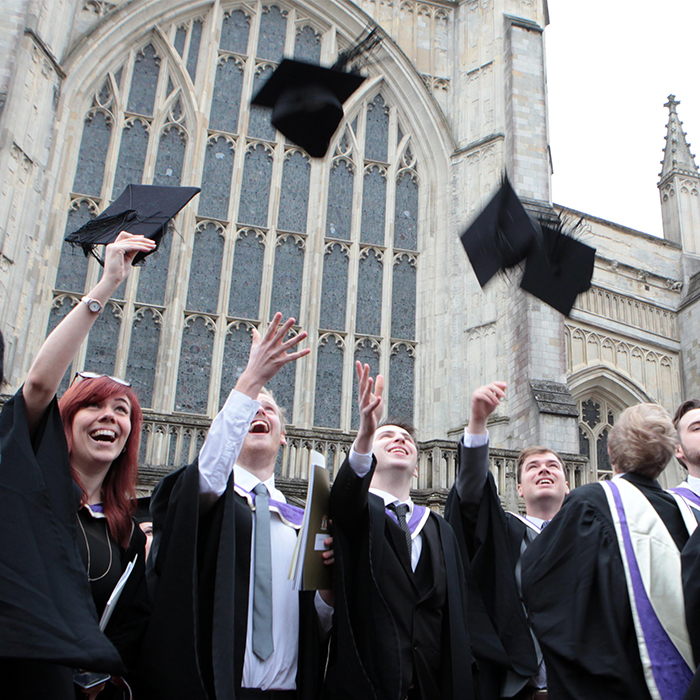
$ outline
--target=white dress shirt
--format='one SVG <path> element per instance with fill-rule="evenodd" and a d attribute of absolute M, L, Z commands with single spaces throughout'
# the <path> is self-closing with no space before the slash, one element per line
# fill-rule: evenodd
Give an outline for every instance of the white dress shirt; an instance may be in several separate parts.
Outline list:
<path fill-rule="evenodd" d="M 358 477 L 361 478 L 367 475 L 371 468 L 373 453 L 365 454 L 356 452 L 353 445 L 348 458 L 350 466 Z M 404 503 L 409 506 L 409 511 L 406 516 L 407 522 L 413 514 L 414 504 L 410 498 L 404 502 L 387 492 L 374 488 L 370 487 L 369 491 L 383 499 L 386 507 L 392 504 L 397 505 Z M 411 561 L 411 566 L 414 573 L 418 564 L 422 550 L 422 533 L 412 534 Z"/>
<path fill-rule="evenodd" d="M 687 478 L 687 485 L 689 489 L 693 491 L 696 495 L 700 496 L 700 478 L 692 476 L 689 474 Z"/>
<path fill-rule="evenodd" d="M 272 563 L 272 632 L 274 651 L 267 660 L 261 661 L 252 651 L 252 611 L 253 607 L 255 535 L 254 527 L 251 542 L 251 563 L 249 587 L 248 616 L 242 687 L 266 690 L 292 690 L 296 688 L 299 630 L 299 597 L 291 582 L 287 577 L 297 539 L 297 531 L 284 523 L 275 511 L 271 511 L 270 528 Z M 235 464 L 250 426 L 261 404 L 233 389 L 223 408 L 213 421 L 199 456 L 200 493 L 203 503 L 209 503 L 224 494 L 232 469 L 235 485 L 249 492 L 260 483 L 260 479 L 239 465 Z M 330 630 L 333 609 L 325 603 L 317 592 L 315 602 L 322 632 Z M 285 496 L 276 488 L 274 475 L 264 482 L 272 500 L 286 502 Z"/>

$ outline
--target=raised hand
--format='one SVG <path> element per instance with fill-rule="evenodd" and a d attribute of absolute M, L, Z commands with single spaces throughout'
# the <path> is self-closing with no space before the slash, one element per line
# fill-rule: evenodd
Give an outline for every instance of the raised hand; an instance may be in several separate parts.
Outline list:
<path fill-rule="evenodd" d="M 507 383 L 502 381 L 496 381 L 478 388 L 473 392 L 471 400 L 471 412 L 469 424 L 467 429 L 470 434 L 482 434 L 486 433 L 486 427 L 488 418 L 505 397 L 505 390 L 507 387 Z"/>
<path fill-rule="evenodd" d="M 285 337 L 296 321 L 290 317 L 284 324 L 280 325 L 282 314 L 277 312 L 262 337 L 256 328 L 252 332 L 253 338 L 247 366 L 237 381 L 235 389 L 255 399 L 264 385 L 278 373 L 281 368 L 289 362 L 294 361 L 310 353 L 310 349 L 306 348 L 293 352 L 288 352 L 308 336 L 307 332 L 303 331 L 289 339 L 285 341 Z"/>
<path fill-rule="evenodd" d="M 140 252 L 148 253 L 153 251 L 156 246 L 155 241 L 140 235 L 134 235 L 123 230 L 112 244 L 106 245 L 103 276 L 101 282 L 114 287 L 110 294 L 127 278 L 131 270 L 134 257 Z"/>
<path fill-rule="evenodd" d="M 369 365 L 363 365 L 358 361 L 355 365 L 359 384 L 358 389 L 358 403 L 360 415 L 360 424 L 355 442 L 355 449 L 358 453 L 367 454 L 371 451 L 374 434 L 379 424 L 383 410 L 383 399 L 384 379 L 382 375 L 377 375 L 375 382 L 369 374 Z"/>

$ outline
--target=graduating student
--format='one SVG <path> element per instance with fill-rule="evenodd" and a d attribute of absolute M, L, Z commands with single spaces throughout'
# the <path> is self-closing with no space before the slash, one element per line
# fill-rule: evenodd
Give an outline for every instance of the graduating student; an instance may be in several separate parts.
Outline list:
<path fill-rule="evenodd" d="M 700 509 L 700 399 L 691 399 L 682 403 L 678 408 L 674 416 L 673 422 L 679 437 L 679 442 L 676 447 L 675 454 L 677 459 L 688 471 L 687 479 L 677 486 L 672 491 L 682 496 L 696 509 Z"/>
<path fill-rule="evenodd" d="M 477 692 L 484 698 L 535 698 L 546 685 L 546 676 L 540 649 L 530 628 L 522 602 L 521 587 L 521 556 L 558 511 L 569 491 L 561 458 L 552 449 L 532 446 L 522 451 L 517 462 L 518 493 L 525 500 L 526 516 L 503 511 L 489 466 L 487 419 L 505 397 L 506 383 L 498 381 L 476 389 L 472 395 L 470 420 L 459 443 L 457 476 L 446 505 L 446 517 L 457 533 L 464 559 L 469 563 L 467 573 L 475 611 L 470 617 L 470 632 L 479 671 L 476 676 Z"/>
<path fill-rule="evenodd" d="M 4 698 L 75 699 L 74 668 L 106 673 L 76 677 L 87 698 L 116 698 L 130 695 L 119 675 L 134 667 L 149 611 L 145 575 L 145 537 L 133 520 L 142 411 L 128 381 L 80 371 L 59 402 L 55 396 L 63 376 L 105 304 L 129 273 L 134 256 L 154 250 L 154 241 L 122 232 L 114 243 L 106 247 L 103 277 L 46 339 L 32 365 L 24 385 L 4 407 L 0 421 L 2 460 L 0 467 L 0 572 L 0 687 Z M 97 623 L 116 584 L 131 562 L 135 564 L 102 635 Z"/>
<path fill-rule="evenodd" d="M 615 475 L 612 480 L 581 486 L 570 494 L 559 513 L 522 557 L 523 592 L 530 619 L 545 656 L 550 698 L 557 699 L 601 698 L 625 700 L 654 698 L 671 699 L 682 698 L 695 669 L 685 617 L 681 573 L 681 552 L 697 523 L 690 507 L 681 497 L 665 492 L 656 481 L 675 451 L 677 435 L 669 415 L 656 404 L 640 404 L 624 411 L 609 434 L 608 448 Z"/>
<path fill-rule="evenodd" d="M 694 660 L 697 666 L 700 659 L 700 528 L 696 528 L 695 532 L 690 538 L 684 548 L 681 559 L 682 563 L 683 588 L 686 608 L 686 621 L 693 651 Z M 698 669 L 685 694 L 685 700 L 698 700 L 700 696 L 700 669 Z"/>
<path fill-rule="evenodd" d="M 326 697 L 363 700 L 452 700 L 473 698 L 471 653 L 466 624 L 462 566 L 454 533 L 441 516 L 412 502 L 409 488 L 416 471 L 418 454 L 412 426 L 398 422 L 377 426 L 382 412 L 383 377 L 378 375 L 374 389 L 368 366 L 358 363 L 360 426 L 353 448 L 336 476 L 331 492 L 330 511 L 334 524 L 334 546 L 336 553 L 336 606 L 329 663 L 326 678 Z"/>
<path fill-rule="evenodd" d="M 289 504 L 275 485 L 274 472 L 279 449 L 285 442 L 283 415 L 279 406 L 263 386 L 287 363 L 309 354 L 309 349 L 288 352 L 307 336 L 306 331 L 284 341 L 295 319 L 282 323 L 278 312 L 262 337 L 254 330 L 249 362 L 212 425 L 196 463 L 167 476 L 155 489 L 151 499 L 154 533 L 151 555 L 154 607 L 144 646 L 142 676 L 152 698 L 167 700 L 244 700 L 248 698 L 313 700 L 319 692 L 323 669 L 322 638 L 329 628 L 332 609 L 314 592 L 296 593 L 287 577 L 304 511 Z M 325 552 L 326 562 L 332 562 L 332 552 Z"/>

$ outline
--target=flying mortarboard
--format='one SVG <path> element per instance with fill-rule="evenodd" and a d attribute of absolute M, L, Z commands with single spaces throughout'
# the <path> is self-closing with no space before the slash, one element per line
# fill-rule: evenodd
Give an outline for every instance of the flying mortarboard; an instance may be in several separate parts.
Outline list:
<path fill-rule="evenodd" d="M 461 240 L 479 282 L 482 287 L 499 271 L 512 267 L 524 260 L 539 241 L 539 233 L 510 184 L 505 174 L 502 185 L 484 209 L 462 235 Z"/>
<path fill-rule="evenodd" d="M 525 268 L 520 287 L 567 316 L 569 315 L 578 294 L 590 289 L 594 267 L 596 250 L 573 237 L 562 232 L 562 225 L 554 227 L 542 221 L 542 230 L 543 236 L 542 245 L 532 250 L 525 263 Z"/>
<path fill-rule="evenodd" d="M 103 212 L 76 231 L 66 236 L 65 241 L 81 246 L 86 256 L 92 254 L 101 263 L 94 250 L 97 245 L 106 245 L 114 241 L 122 230 L 137 235 L 142 235 L 155 241 L 157 249 L 170 221 L 201 189 L 196 187 L 175 187 L 129 184 L 116 200 Z M 135 264 L 151 253 L 138 253 L 131 264 Z"/>
<path fill-rule="evenodd" d="M 339 56 L 335 64 L 330 68 L 295 60 L 284 59 L 252 100 L 252 104 L 272 109 L 271 122 L 283 135 L 315 157 L 323 157 L 326 153 L 331 139 L 343 117 L 343 104 L 359 87 L 366 78 L 357 72 L 343 70 L 374 49 L 382 40 L 376 27 Z"/>

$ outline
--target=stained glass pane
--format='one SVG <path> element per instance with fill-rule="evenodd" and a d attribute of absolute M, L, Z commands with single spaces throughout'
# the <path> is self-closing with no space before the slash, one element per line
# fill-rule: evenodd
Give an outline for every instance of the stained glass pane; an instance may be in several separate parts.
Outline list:
<path fill-rule="evenodd" d="M 167 128 L 161 133 L 153 181 L 153 185 L 164 186 L 180 186 L 182 169 L 186 146 L 186 135 L 176 127 L 172 126 Z"/>
<path fill-rule="evenodd" d="M 199 207 L 198 212 L 200 216 L 228 220 L 228 214 L 234 154 L 234 146 L 223 137 L 219 137 L 215 140 L 208 143 L 205 155 L 201 186 L 202 191 L 199 195 Z"/>
<path fill-rule="evenodd" d="M 100 196 L 102 187 L 105 163 L 111 136 L 111 126 L 105 113 L 98 111 L 90 115 L 85 120 L 77 166 L 73 186 L 73 191 L 80 194 Z"/>
<path fill-rule="evenodd" d="M 135 120 L 133 124 L 125 126 L 122 135 L 116 171 L 112 199 L 116 198 L 128 184 L 140 184 L 142 180 L 149 135 L 145 124 L 139 120 Z"/>
<path fill-rule="evenodd" d="M 255 145 L 245 156 L 242 191 L 239 206 L 238 221 L 244 224 L 267 227 L 268 209 L 273 161 L 272 156 L 263 145 Z"/>
<path fill-rule="evenodd" d="M 219 403 L 219 408 L 223 406 L 238 378 L 245 368 L 248 360 L 251 344 L 251 331 L 245 324 L 241 323 L 236 328 L 233 324 L 228 330 L 225 340 Z"/>
<path fill-rule="evenodd" d="M 394 247 L 410 250 L 417 250 L 418 190 L 417 180 L 408 172 L 403 172 L 397 180 L 396 191 L 395 222 L 394 227 Z"/>
<path fill-rule="evenodd" d="M 339 160 L 334 162 L 330 172 L 329 180 L 326 236 L 350 241 L 351 234 L 353 189 L 354 175 L 351 168 L 345 160 Z"/>
<path fill-rule="evenodd" d="M 249 107 L 249 119 L 247 132 L 249 136 L 269 141 L 275 141 L 276 131 L 271 123 L 271 113 L 269 109 L 252 105 Z M 260 88 L 269 78 L 275 70 L 270 66 L 261 69 L 257 67 L 254 76 L 252 95 L 256 95 Z"/>
<path fill-rule="evenodd" d="M 188 54 L 187 67 L 188 72 L 193 82 L 195 82 L 202 31 L 202 20 L 195 20 L 192 24 L 190 45 Z"/>
<path fill-rule="evenodd" d="M 88 338 L 85 366 L 85 370 L 102 374 L 113 375 L 114 371 L 121 321 L 119 317 L 121 310 L 114 304 L 108 303 L 93 325 Z"/>
<path fill-rule="evenodd" d="M 374 250 L 370 249 L 365 256 L 360 256 L 359 267 L 357 309 L 356 331 L 361 334 L 374 335 L 380 335 L 381 319 L 383 276 L 383 265 Z"/>
<path fill-rule="evenodd" d="M 259 239 L 253 230 L 240 235 L 235 243 L 233 267 L 228 314 L 241 318 L 257 319 L 259 315 L 259 310 L 265 248 L 263 241 Z"/>
<path fill-rule="evenodd" d="M 214 130 L 236 133 L 238 126 L 238 119 L 243 81 L 243 68 L 234 57 L 226 57 L 221 59 L 217 65 L 216 79 L 212 101 L 210 120 L 210 128 Z"/>
<path fill-rule="evenodd" d="M 183 26 L 177 28 L 174 42 L 174 46 L 178 54 L 182 57 L 184 52 L 184 48 L 186 40 L 187 34 L 187 28 Z"/>
<path fill-rule="evenodd" d="M 50 311 L 46 336 L 48 336 L 68 314 L 77 303 L 79 303 L 77 299 L 73 299 L 66 297 L 57 301 L 52 306 Z M 70 366 L 64 374 L 57 393 L 58 395 L 62 395 L 69 386 L 72 379 L 71 374 L 72 370 Z"/>
<path fill-rule="evenodd" d="M 160 67 L 160 60 L 156 56 L 154 47 L 149 44 L 136 57 L 132 77 L 127 109 L 130 112 L 145 115 L 152 115 Z"/>
<path fill-rule="evenodd" d="M 601 416 L 600 405 L 592 399 L 589 399 L 581 403 L 582 415 L 583 421 L 588 424 L 589 427 L 593 428 L 600 423 Z"/>
<path fill-rule="evenodd" d="M 63 241 L 61 255 L 55 283 L 55 288 L 59 290 L 84 292 L 86 276 L 88 268 L 88 260 L 82 249 Z M 75 231 L 94 217 L 87 202 L 81 201 L 75 209 L 71 208 L 69 212 L 65 231 L 65 235 Z"/>
<path fill-rule="evenodd" d="M 164 235 L 156 252 L 148 256 L 140 269 L 137 294 L 137 302 L 164 306 L 166 285 L 173 237 L 176 233 Z"/>
<path fill-rule="evenodd" d="M 345 330 L 346 300 L 349 261 L 347 253 L 340 244 L 335 244 L 326 250 L 323 269 L 323 289 L 321 298 L 320 327 L 331 330 Z"/>
<path fill-rule="evenodd" d="M 303 243 L 289 236 L 278 245 L 275 252 L 274 272 L 272 292 L 271 315 L 279 311 L 284 319 L 291 317 L 299 320 L 300 303 L 303 272 L 304 256 Z"/>
<path fill-rule="evenodd" d="M 590 442 L 588 437 L 584 431 L 579 427 L 579 450 L 580 454 L 590 458 Z"/>
<path fill-rule="evenodd" d="M 365 158 L 378 161 L 387 162 L 388 139 L 389 127 L 389 111 L 381 95 L 377 95 L 372 102 L 368 104 L 367 111 L 365 146 Z"/>
<path fill-rule="evenodd" d="M 416 266 L 409 261 L 409 256 L 403 255 L 394 263 L 393 276 L 392 301 L 392 337 L 404 339 L 414 339 L 415 335 L 416 300 Z"/>
<path fill-rule="evenodd" d="M 305 61 L 311 63 L 320 63 L 321 57 L 321 36 L 317 34 L 312 27 L 307 26 L 296 32 L 295 42 L 294 57 L 296 60 Z"/>
<path fill-rule="evenodd" d="M 186 307 L 191 310 L 216 314 L 218 302 L 220 275 L 224 245 L 224 240 L 214 224 L 208 222 L 202 230 L 195 233 Z"/>
<path fill-rule="evenodd" d="M 319 344 L 316 377 L 314 416 L 314 425 L 319 427 L 340 428 L 341 397 L 342 391 L 343 349 L 335 337 L 326 337 L 321 339 Z"/>
<path fill-rule="evenodd" d="M 612 471 L 612 466 L 610 462 L 607 448 L 608 436 L 608 430 L 604 429 L 600 434 L 597 440 L 596 448 L 597 464 L 597 468 L 599 473 L 602 471 Z"/>
<path fill-rule="evenodd" d="M 370 368 L 370 376 L 375 377 L 379 372 L 379 349 L 373 347 L 372 342 L 368 339 L 363 339 L 356 344 L 354 362 L 360 361 L 363 365 L 368 364 Z M 352 421 L 351 430 L 357 430 L 359 426 L 358 391 L 358 383 L 353 367 Z"/>
<path fill-rule="evenodd" d="M 279 63 L 283 56 L 286 33 L 286 19 L 279 7 L 273 5 L 269 7 L 263 7 L 260 25 L 260 31 L 258 41 L 257 57 Z"/>
<path fill-rule="evenodd" d="M 220 49 L 241 54 L 247 54 L 248 37 L 250 26 L 250 21 L 241 10 L 236 10 L 229 13 L 225 14 L 221 29 Z"/>
<path fill-rule="evenodd" d="M 278 219 L 278 228 L 285 231 L 302 232 L 306 231 L 308 205 L 309 195 L 310 167 L 309 159 L 300 152 L 296 151 L 285 160 L 283 168 Z"/>
<path fill-rule="evenodd" d="M 207 408 L 210 373 L 214 335 L 213 330 L 207 327 L 205 320 L 201 317 L 188 319 L 183 331 L 181 351 L 177 385 L 175 410 L 190 413 L 206 414 Z"/>
<path fill-rule="evenodd" d="M 160 326 L 156 312 L 151 309 L 143 309 L 140 313 L 136 312 L 133 323 L 131 341 L 127 366 L 127 376 L 138 396 L 142 407 L 152 407 L 152 400 L 160 336 Z"/>
<path fill-rule="evenodd" d="M 390 360 L 390 368 L 388 402 L 388 414 L 395 418 L 413 422 L 414 384 L 414 359 L 405 345 L 401 345 L 392 352 Z"/>
<path fill-rule="evenodd" d="M 272 392 L 278 405 L 285 409 L 286 413 L 287 421 L 293 423 L 295 418 L 293 411 L 294 405 L 294 398 L 296 371 L 296 362 L 289 362 L 267 384 L 268 389 Z"/>
<path fill-rule="evenodd" d="M 361 242 L 373 244 L 383 245 L 385 236 L 386 190 L 387 182 L 379 167 L 375 166 L 365 172 L 364 177 L 362 204 Z"/>

